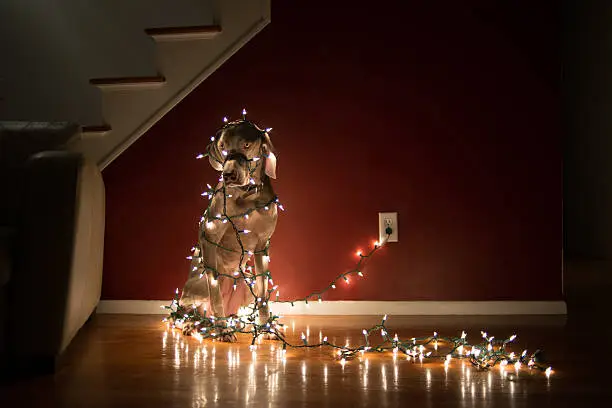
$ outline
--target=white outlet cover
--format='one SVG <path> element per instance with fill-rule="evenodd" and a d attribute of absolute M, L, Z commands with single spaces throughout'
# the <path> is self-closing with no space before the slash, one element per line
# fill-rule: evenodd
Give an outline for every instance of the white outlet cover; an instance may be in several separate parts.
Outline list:
<path fill-rule="evenodd" d="M 387 235 L 385 231 L 387 226 L 386 224 L 386 220 L 390 220 L 391 225 L 390 225 L 393 231 L 389 238 L 387 242 L 399 242 L 398 227 L 398 212 L 383 212 L 379 214 L 379 241 L 382 242 Z"/>

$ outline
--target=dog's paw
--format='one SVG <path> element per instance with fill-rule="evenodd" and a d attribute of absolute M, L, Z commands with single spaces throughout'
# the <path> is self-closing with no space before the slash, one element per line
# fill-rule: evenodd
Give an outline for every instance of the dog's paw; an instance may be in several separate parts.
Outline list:
<path fill-rule="evenodd" d="M 265 333 L 260 336 L 260 337 L 265 340 L 277 340 L 279 339 L 277 335 L 273 333 Z"/>
<path fill-rule="evenodd" d="M 218 339 L 223 342 L 233 343 L 237 341 L 237 338 L 233 330 L 227 329 L 223 329 L 220 334 L 219 333 Z"/>
<path fill-rule="evenodd" d="M 195 330 L 196 326 L 191 322 L 183 322 L 181 328 L 183 335 L 188 336 L 190 336 Z"/>

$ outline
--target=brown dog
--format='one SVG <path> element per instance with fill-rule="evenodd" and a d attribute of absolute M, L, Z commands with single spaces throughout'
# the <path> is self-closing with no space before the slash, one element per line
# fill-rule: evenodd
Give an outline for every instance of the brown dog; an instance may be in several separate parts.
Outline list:
<path fill-rule="evenodd" d="M 252 282 L 250 277 L 268 272 L 268 245 L 277 223 L 277 203 L 270 179 L 276 178 L 276 160 L 268 133 L 250 122 L 242 120 L 229 123 L 220 130 L 208 148 L 210 164 L 216 170 L 223 173 L 208 209 L 201 219 L 199 231 L 199 248 L 195 249 L 188 280 L 185 284 L 180 302 L 184 306 L 197 306 L 201 313 L 206 311 L 216 317 L 225 317 L 237 313 L 240 306 L 246 306 L 254 301 L 258 303 L 260 324 L 269 319 L 269 309 L 265 302 L 268 284 L 266 276 L 259 276 L 248 287 L 239 271 L 240 260 L 248 282 Z M 244 269 L 250 256 L 254 256 L 255 271 Z M 232 340 L 227 335 L 223 340 Z M 231 278 L 222 275 L 236 276 Z M 230 217 L 228 221 L 224 214 Z"/>

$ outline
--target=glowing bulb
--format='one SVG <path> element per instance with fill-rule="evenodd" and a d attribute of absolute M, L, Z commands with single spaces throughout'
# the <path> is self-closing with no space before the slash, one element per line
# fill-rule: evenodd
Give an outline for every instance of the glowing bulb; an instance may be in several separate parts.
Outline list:
<path fill-rule="evenodd" d="M 446 357 L 446 361 L 450 361 L 452 358 L 451 354 L 448 354 Z"/>
<path fill-rule="evenodd" d="M 223 156 L 227 156 L 228 154 L 228 152 L 224 150 L 221 152 Z"/>
<path fill-rule="evenodd" d="M 247 112 L 246 109 L 243 108 L 242 113 L 243 117 L 246 116 Z"/>
<path fill-rule="evenodd" d="M 367 330 L 363 329 L 362 332 L 364 336 L 367 336 L 368 334 Z"/>
<path fill-rule="evenodd" d="M 357 256 L 361 256 L 362 254 L 361 250 L 358 250 L 356 253 Z"/>
<path fill-rule="evenodd" d="M 179 289 L 177 287 L 175 293 L 178 294 L 179 293 Z"/>
<path fill-rule="evenodd" d="M 336 287 L 335 284 L 332 284 L 331 287 L 333 289 L 337 288 Z"/>
<path fill-rule="evenodd" d="M 247 234 L 251 232 L 251 231 L 247 229 L 246 229 L 242 231 L 244 232 L 242 233 Z"/>
<path fill-rule="evenodd" d="M 213 278 L 211 280 L 211 285 L 213 286 L 217 286 L 217 279 Z"/>
<path fill-rule="evenodd" d="M 346 363 L 346 359 L 344 358 L 343 357 L 340 361 L 340 364 L 342 365 L 343 369 Z"/>
<path fill-rule="evenodd" d="M 350 283 L 348 277 L 345 276 L 344 279 L 348 285 Z"/>
<path fill-rule="evenodd" d="M 520 361 L 517 361 L 514 365 L 515 369 L 518 370 L 521 368 L 521 364 Z"/>
<path fill-rule="evenodd" d="M 514 334 L 509 338 L 509 342 L 511 342 L 515 340 L 517 336 L 518 335 Z"/>
<path fill-rule="evenodd" d="M 265 130 L 266 132 L 270 132 L 273 128 L 269 127 L 271 128 L 266 128 Z"/>
<path fill-rule="evenodd" d="M 197 155 L 196 158 L 196 159 L 200 159 L 204 158 L 204 154 L 201 153 Z"/>
<path fill-rule="evenodd" d="M 227 117 L 223 117 L 223 122 L 226 123 L 228 122 L 228 118 Z"/>
<path fill-rule="evenodd" d="M 437 337 L 438 333 L 434 331 L 434 335 L 433 333 L 434 337 Z"/>
<path fill-rule="evenodd" d="M 358 276 L 363 277 L 364 276 L 362 272 L 360 271 L 357 272 Z"/>
<path fill-rule="evenodd" d="M 248 213 L 247 215 L 246 213 L 244 216 L 245 219 L 248 219 L 249 217 Z"/>
<path fill-rule="evenodd" d="M 552 367 L 548 367 L 545 371 L 546 376 L 549 377 L 550 377 L 550 376 L 552 372 Z"/>
<path fill-rule="evenodd" d="M 211 221 L 207 221 L 205 225 L 207 229 L 212 229 L 214 227 L 214 223 Z"/>
<path fill-rule="evenodd" d="M 393 340 L 394 342 L 398 342 L 398 337 L 397 332 L 394 336 Z"/>
<path fill-rule="evenodd" d="M 213 136 L 212 135 L 210 139 L 213 143 L 215 141 L 215 137 Z"/>
<path fill-rule="evenodd" d="M 374 247 L 376 248 L 380 245 L 378 241 L 374 241 L 373 244 Z"/>
<path fill-rule="evenodd" d="M 301 339 L 304 340 L 306 339 L 306 337 L 303 331 L 301 334 Z"/>
<path fill-rule="evenodd" d="M 465 339 L 467 335 L 468 334 L 464 331 L 462 331 L 461 338 L 461 339 Z"/>
<path fill-rule="evenodd" d="M 383 321 L 386 321 L 388 316 L 387 315 L 386 313 L 383 318 Z"/>

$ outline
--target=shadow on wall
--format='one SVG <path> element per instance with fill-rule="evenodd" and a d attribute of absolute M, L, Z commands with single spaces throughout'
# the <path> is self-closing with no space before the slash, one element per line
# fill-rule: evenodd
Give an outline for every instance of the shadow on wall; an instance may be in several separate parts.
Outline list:
<path fill-rule="evenodd" d="M 330 278 L 354 266 L 356 249 L 365 249 L 378 236 L 377 212 L 399 211 L 400 242 L 383 248 L 367 268 L 365 280 L 339 286 L 326 300 L 556 300 L 561 298 L 561 149 L 557 87 L 551 78 L 557 71 L 556 20 L 545 3 L 465 2 L 440 1 L 416 4 L 394 1 L 384 7 L 356 7 L 338 2 L 273 2 L 273 23 L 216 72 L 105 171 L 108 209 L 103 299 L 168 299 L 186 281 L 188 262 L 184 259 L 197 237 L 197 223 L 206 205 L 199 193 L 219 177 L 205 162 L 194 160 L 226 115 L 236 119 L 245 105 L 251 119 L 274 129 L 271 136 L 279 152 L 278 178 L 275 187 L 288 212 L 282 213 L 272 243 L 270 267 L 284 297 L 302 296 L 328 284 Z"/>

